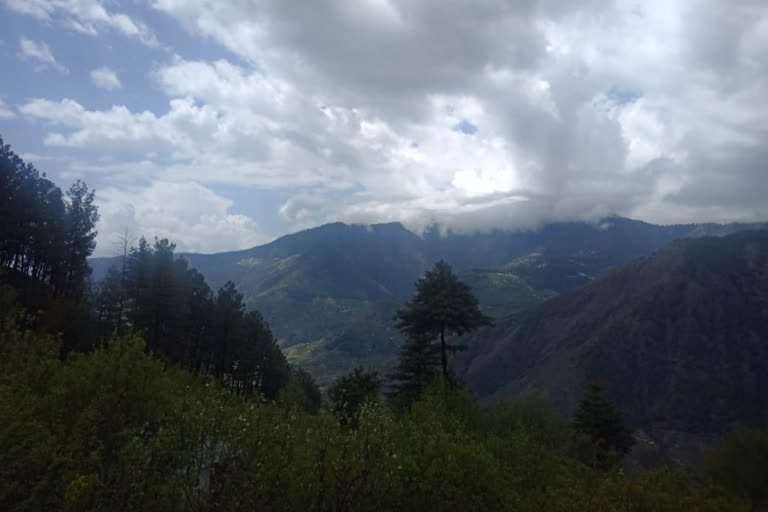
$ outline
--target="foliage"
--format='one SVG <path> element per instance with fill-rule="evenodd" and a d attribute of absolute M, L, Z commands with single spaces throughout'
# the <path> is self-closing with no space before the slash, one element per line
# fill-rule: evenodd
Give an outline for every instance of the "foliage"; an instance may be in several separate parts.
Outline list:
<path fill-rule="evenodd" d="M 185 259 L 175 256 L 175 245 L 164 239 L 156 239 L 153 246 L 142 238 L 136 247 L 126 251 L 124 262 L 111 268 L 96 291 L 94 301 L 98 330 L 102 339 L 107 339 L 114 333 L 139 332 L 147 342 L 147 348 L 168 363 L 180 365 L 196 373 L 215 376 L 236 394 L 262 397 L 268 400 L 276 400 L 279 390 L 288 382 L 290 371 L 287 361 L 263 317 L 256 311 L 246 312 L 243 297 L 229 281 L 214 295 L 199 272 L 189 267 Z"/>
<path fill-rule="evenodd" d="M 768 456 L 768 429 L 758 429 L 736 426 L 728 436 L 714 449 L 705 462 L 704 467 L 705 473 L 712 483 L 730 494 L 743 497 L 750 505 L 750 510 L 758 511 L 768 509 L 768 473 L 765 467 Z"/>
<path fill-rule="evenodd" d="M 397 312 L 398 327 L 405 334 L 413 338 L 426 337 L 439 339 L 443 378 L 447 380 L 449 376 L 447 362 L 447 353 L 466 348 L 462 345 L 447 344 L 445 340 L 446 332 L 460 336 L 465 333 L 482 326 L 491 324 L 493 319 L 483 314 L 478 307 L 478 302 L 467 285 L 460 281 L 453 272 L 451 266 L 443 260 L 439 260 L 432 269 L 428 271 L 416 283 L 416 294 L 408 302 L 405 308 Z"/>
<path fill-rule="evenodd" d="M 342 424 L 353 428 L 357 427 L 361 407 L 368 403 L 376 402 L 383 382 L 376 371 L 372 370 L 365 371 L 361 366 L 351 372 L 339 378 L 328 390 L 328 395 L 332 403 L 333 410 Z"/>
<path fill-rule="evenodd" d="M 597 468 L 607 469 L 619 461 L 630 450 L 634 443 L 631 432 L 624 422 L 622 413 L 607 396 L 600 382 L 594 381 L 589 386 L 587 392 L 576 408 L 572 425 L 579 454 L 584 462 Z"/>
<path fill-rule="evenodd" d="M 432 338 L 427 335 L 413 335 L 408 338 L 405 343 L 401 346 L 397 364 L 393 372 L 388 376 L 392 384 L 389 394 L 397 408 L 406 407 L 419 398 L 421 394 L 439 373 L 440 365 L 440 347 L 434 343 Z"/>
<path fill-rule="evenodd" d="M 0 137 L 0 267 L 6 267 L 50 286 L 56 295 L 81 296 L 84 290 L 84 280 L 91 273 L 86 258 L 92 253 L 95 246 L 95 225 L 98 219 L 97 209 L 93 203 L 94 195 L 83 182 L 77 181 L 65 194 L 32 165 L 24 162 Z"/>
<path fill-rule="evenodd" d="M 107 342 L 115 334 L 137 333 L 142 335 L 148 350 L 160 356 L 165 363 L 182 366 L 197 373 L 215 376 L 234 393 L 274 400 L 290 375 L 288 364 L 265 321 L 257 312 L 246 313 L 242 296 L 229 281 L 214 295 L 199 272 L 188 267 L 187 262 L 175 256 L 175 245 L 163 238 L 151 245 L 143 238 L 131 249 L 125 236 L 122 258 L 93 289 L 90 297 L 85 296 L 91 271 L 87 259 L 95 248 L 97 210 L 94 204 L 94 192 L 79 180 L 64 194 L 33 166 L 24 162 L 0 141 L 0 279 L 19 291 L 18 301 L 32 311 L 46 311 L 35 325 L 36 330 L 63 335 L 62 353 L 91 350 Z M 311 377 L 299 374 L 298 378 L 316 409 L 319 405 L 319 392 L 312 389 Z"/>
<path fill-rule="evenodd" d="M 312 414 L 318 414 L 322 401 L 322 395 L 320 390 L 316 383 L 312 374 L 300 367 L 293 367 L 291 370 L 291 378 L 295 380 L 298 384 L 303 396 L 302 406 L 304 410 Z"/>
<path fill-rule="evenodd" d="M 699 485 L 683 473 L 660 469 L 629 477 L 617 472 L 598 472 L 568 457 L 566 429 L 541 400 L 513 401 L 494 411 L 484 413 L 466 392 L 438 383 L 426 389 L 408 413 L 396 418 L 374 401 L 365 401 L 359 410 L 356 430 L 341 425 L 333 412 L 321 407 L 315 416 L 284 402 L 258 403 L 232 393 L 215 380 L 165 365 L 145 352 L 142 341 L 134 336 L 112 338 L 107 347 L 59 360 L 57 339 L 20 329 L 12 316 L 0 322 L 0 446 L 0 509 L 5 510 L 329 510 L 429 510 L 678 511 L 747 511 L 742 497 Z"/>

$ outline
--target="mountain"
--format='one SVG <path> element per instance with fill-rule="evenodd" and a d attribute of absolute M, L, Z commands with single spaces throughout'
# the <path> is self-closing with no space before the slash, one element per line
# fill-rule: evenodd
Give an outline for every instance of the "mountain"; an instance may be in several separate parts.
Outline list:
<path fill-rule="evenodd" d="M 472 286 L 482 305 L 492 316 L 501 316 L 533 306 L 556 293 L 562 293 L 587 283 L 606 269 L 649 254 L 678 238 L 727 234 L 756 226 L 740 224 L 723 225 L 711 224 L 660 226 L 613 216 L 597 223 L 575 222 L 549 224 L 532 231 L 493 231 L 469 234 L 443 233 L 433 227 L 419 237 L 398 223 L 365 226 L 334 223 L 284 236 L 270 243 L 245 250 L 215 254 L 182 254 L 192 266 L 200 270 L 214 290 L 230 279 L 244 295 L 248 307 L 260 309 L 292 359 L 308 367 L 323 385 L 355 364 L 371 365 L 385 371 L 401 340 L 392 325 L 392 316 L 413 290 L 414 281 L 437 260 L 444 257 Z M 99 279 L 114 260 L 107 258 L 91 259 L 95 279 Z"/>
<path fill-rule="evenodd" d="M 720 434 L 734 422 L 758 423 L 768 419 L 768 283 L 768 231 L 742 232 L 722 238 L 709 237 L 676 241 L 652 255 L 608 271 L 584 287 L 549 300 L 525 313 L 501 318 L 494 327 L 478 335 L 464 372 L 468 385 L 489 403 L 524 391 L 547 395 L 564 415 L 570 415 L 587 381 L 600 379 L 626 415 L 628 422 L 664 445 L 667 451 L 683 458 L 705 438 Z"/>

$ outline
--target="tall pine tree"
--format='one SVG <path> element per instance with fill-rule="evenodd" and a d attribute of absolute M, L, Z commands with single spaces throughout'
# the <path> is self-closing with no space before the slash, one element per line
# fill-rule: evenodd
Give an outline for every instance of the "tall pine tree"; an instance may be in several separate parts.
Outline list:
<path fill-rule="evenodd" d="M 94 204 L 94 191 L 89 191 L 85 183 L 78 180 L 67 192 L 66 215 L 66 235 L 65 240 L 66 250 L 65 254 L 66 282 L 64 293 L 68 295 L 82 295 L 86 279 L 90 274 L 91 270 L 86 258 L 91 255 L 96 245 L 96 237 L 97 233 L 95 226 L 99 218 L 96 206 Z"/>
<path fill-rule="evenodd" d="M 397 364 L 394 370 L 388 377 L 393 382 L 389 395 L 396 403 L 409 404 L 418 399 L 423 391 L 433 380 L 435 376 L 439 374 L 441 365 L 440 356 L 440 348 L 429 335 L 414 335 L 409 337 L 401 347 Z"/>
<path fill-rule="evenodd" d="M 579 436 L 590 441 L 593 448 L 588 456 L 591 460 L 583 460 L 589 464 L 602 469 L 606 469 L 628 452 L 635 443 L 631 432 L 624 422 L 622 412 L 607 395 L 602 385 L 597 381 L 593 381 L 575 411 L 572 427 L 575 433 Z"/>
<path fill-rule="evenodd" d="M 448 263 L 440 259 L 431 270 L 426 272 L 416 283 L 417 293 L 408 302 L 405 309 L 397 311 L 398 327 L 407 337 L 415 338 L 439 339 L 442 371 L 443 376 L 447 381 L 449 377 L 447 358 L 447 353 L 467 348 L 463 344 L 447 344 L 446 334 L 462 335 L 479 327 L 492 324 L 493 319 L 480 311 L 477 300 L 471 292 L 470 287 L 459 280 Z"/>

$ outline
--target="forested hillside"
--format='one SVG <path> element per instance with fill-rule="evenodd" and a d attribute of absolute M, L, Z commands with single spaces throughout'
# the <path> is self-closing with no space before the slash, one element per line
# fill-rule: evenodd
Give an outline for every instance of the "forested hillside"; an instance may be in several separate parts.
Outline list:
<path fill-rule="evenodd" d="M 487 400 L 498 400 L 524 391 L 544 393 L 565 416 L 573 410 L 585 381 L 598 378 L 610 389 L 629 420 L 682 457 L 708 439 L 721 435 L 735 422 L 760 424 L 768 419 L 768 400 L 763 391 L 768 385 L 768 231 L 743 232 L 722 238 L 706 238 L 678 241 L 648 257 L 610 271 L 583 288 L 550 300 L 528 313 L 501 319 L 491 331 L 478 336 L 464 374 L 471 388 Z"/>

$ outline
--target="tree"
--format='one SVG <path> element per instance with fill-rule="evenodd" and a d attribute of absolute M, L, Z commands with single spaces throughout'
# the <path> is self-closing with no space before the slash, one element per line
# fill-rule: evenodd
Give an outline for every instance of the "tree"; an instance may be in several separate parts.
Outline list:
<path fill-rule="evenodd" d="M 98 336 L 103 339 L 107 339 L 113 332 L 121 333 L 123 309 L 122 305 L 125 300 L 125 295 L 122 280 L 119 269 L 116 265 L 110 266 L 102 281 L 98 284 L 92 301 L 96 316 L 96 327 Z"/>
<path fill-rule="evenodd" d="M 243 334 L 242 321 L 245 309 L 242 296 L 230 280 L 217 292 L 214 310 L 214 339 L 215 343 L 214 352 L 214 372 L 217 377 L 222 378 L 233 371 L 233 366 L 235 351 L 239 340 Z"/>
<path fill-rule="evenodd" d="M 447 352 L 467 349 L 465 345 L 448 345 L 445 339 L 446 332 L 460 336 L 479 327 L 492 324 L 493 318 L 485 315 L 480 311 L 477 300 L 471 292 L 470 287 L 459 280 L 448 263 L 441 260 L 416 283 L 417 294 L 408 301 L 406 308 L 397 312 L 398 328 L 409 337 L 427 337 L 433 339 L 439 336 L 442 371 L 443 377 L 448 380 Z"/>
<path fill-rule="evenodd" d="M 86 259 L 91 253 L 95 245 L 95 223 L 98 218 L 97 210 L 93 203 L 93 192 L 89 192 L 84 183 L 78 181 L 68 192 L 66 202 L 61 190 L 32 165 L 25 162 L 0 140 L 0 264 L 50 286 L 57 295 L 67 295 L 81 299 L 89 269 Z"/>
<path fill-rule="evenodd" d="M 358 412 L 364 403 L 377 401 L 382 382 L 377 371 L 370 370 L 366 371 L 361 366 L 351 372 L 339 378 L 328 390 L 328 395 L 333 404 L 333 408 L 341 423 L 356 429 Z"/>
<path fill-rule="evenodd" d="M 117 318 L 116 329 L 118 333 L 122 333 L 122 327 L 126 305 L 125 303 L 127 298 L 124 291 L 127 285 L 129 256 L 131 247 L 135 239 L 130 236 L 127 227 L 122 234 L 118 237 L 116 256 L 120 258 L 119 269 L 119 287 L 121 291 L 117 307 Z"/>
<path fill-rule="evenodd" d="M 317 414 L 320 408 L 322 401 L 322 396 L 319 388 L 314 378 L 311 373 L 299 367 L 295 367 L 293 370 L 294 376 L 303 394 L 303 403 L 302 403 L 304 410 L 312 414 Z"/>
<path fill-rule="evenodd" d="M 86 258 L 91 255 L 96 245 L 96 234 L 95 225 L 99 218 L 97 207 L 93 204 L 94 198 L 94 191 L 89 191 L 85 183 L 78 180 L 67 192 L 66 223 L 66 288 L 64 292 L 69 295 L 78 295 L 82 293 L 85 280 L 90 274 L 91 270 Z"/>
<path fill-rule="evenodd" d="M 388 377 L 393 383 L 389 396 L 397 401 L 409 404 L 417 400 L 439 372 L 440 364 L 440 347 L 435 344 L 429 335 L 415 335 L 409 337 L 401 347 L 397 365 L 394 370 Z"/>
<path fill-rule="evenodd" d="M 616 456 L 621 457 L 627 453 L 635 443 L 630 431 L 625 424 L 620 409 L 608 398 L 602 385 L 598 381 L 593 381 L 575 411 L 572 426 L 574 433 L 578 436 L 591 442 L 592 453 L 582 455 L 582 460 L 602 469 L 607 469 L 613 462 Z"/>
<path fill-rule="evenodd" d="M 120 240 L 123 261 L 112 266 L 98 288 L 94 301 L 98 329 L 103 341 L 114 331 L 121 331 L 122 326 L 142 334 L 149 350 L 171 364 L 178 364 L 196 373 L 211 374 L 227 385 L 230 391 L 243 396 L 259 395 L 268 400 L 274 400 L 291 375 L 289 365 L 263 317 L 256 310 L 246 313 L 243 298 L 232 282 L 228 282 L 214 295 L 200 272 L 189 267 L 186 260 L 175 255 L 175 245 L 166 239 L 156 239 L 152 246 L 142 237 L 137 248 L 128 248 L 129 241 L 127 235 Z"/>

